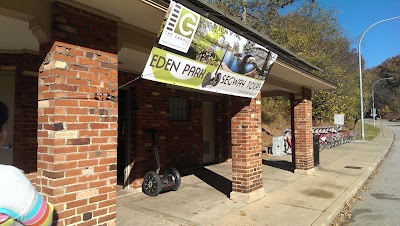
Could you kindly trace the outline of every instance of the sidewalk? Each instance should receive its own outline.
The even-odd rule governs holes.
[[[270,157],[264,161],[263,170],[263,182],[266,192],[265,197],[250,204],[238,203],[232,201],[227,197],[231,190],[231,163],[224,163],[207,167],[192,174],[183,177],[181,187],[178,191],[161,194],[156,197],[149,197],[140,192],[135,192],[123,190],[118,192],[117,203],[117,225],[313,225],[317,226],[328,225],[342,209],[345,203],[357,192],[389,150],[393,140],[393,133],[385,127],[385,138],[381,132],[373,141],[359,142],[353,142],[320,152],[320,165],[314,174],[307,176],[294,174],[289,168],[292,156]]]

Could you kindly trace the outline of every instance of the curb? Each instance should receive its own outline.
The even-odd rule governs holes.
[[[345,206],[358,191],[365,183],[372,174],[373,172],[385,158],[388,153],[393,145],[395,136],[392,130],[390,130],[393,136],[392,140],[388,146],[383,149],[385,150],[381,152],[371,165],[367,167],[361,175],[355,180],[353,184],[344,191],[336,200],[332,205],[325,210],[323,212],[311,225],[314,226],[326,226],[331,224],[334,219],[338,216]]]

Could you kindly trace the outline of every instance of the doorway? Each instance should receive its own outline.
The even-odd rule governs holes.
[[[0,151],[0,164],[11,165],[13,164],[13,146],[14,124],[14,116],[15,94],[15,72],[0,72],[0,98],[7,106],[9,110],[9,117],[7,130],[8,134],[8,137]]]
[[[118,135],[117,158],[117,184],[122,186],[124,189],[129,183],[128,179],[129,173],[129,150],[128,152],[129,144],[129,90],[121,89],[118,93]]]
[[[207,164],[214,163],[215,161],[215,133],[214,129],[215,125],[214,103],[212,102],[203,102],[203,164]]]

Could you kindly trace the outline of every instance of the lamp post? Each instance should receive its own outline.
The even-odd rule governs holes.
[[[361,43],[364,36],[367,32],[370,29],[374,26],[380,23],[400,18],[400,16],[395,16],[397,17],[394,17],[382,20],[375,23],[368,27],[364,32],[361,37],[359,41],[358,47],[359,63],[359,71],[360,89],[360,104],[361,128],[361,139],[364,140],[364,118],[363,99],[362,80],[362,74],[361,55]]]
[[[392,77],[388,78],[383,78],[379,79],[373,83],[372,88],[372,93],[371,91],[372,97],[372,109],[373,123],[374,128],[375,126],[375,118],[376,114],[374,100],[374,85],[378,82],[383,80],[387,80],[392,79],[394,78]]]

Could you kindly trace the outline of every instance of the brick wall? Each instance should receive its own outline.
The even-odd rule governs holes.
[[[65,4],[59,2],[55,2],[53,8],[53,19],[52,23],[53,33],[53,40],[69,43],[111,53],[117,53],[117,22]]]
[[[232,192],[249,193],[263,187],[262,186],[262,158],[261,125],[261,93],[255,98],[250,100],[247,98],[232,97],[232,105],[231,110],[233,115],[231,128],[232,134]]]
[[[299,103],[294,105],[294,136],[296,140],[295,144],[295,169],[306,170],[310,169],[314,167],[313,153],[313,149],[312,118],[312,101],[308,100],[304,100]]]
[[[116,100],[106,98],[110,94],[116,97],[117,93],[111,92],[118,87],[117,30],[117,22],[96,15],[55,1],[53,6],[52,25],[52,43],[41,47],[43,53],[48,53],[41,67],[41,71],[39,75],[38,114],[38,189],[55,205],[57,225],[96,225],[100,224],[115,225],[116,211],[116,189],[118,106]]]
[[[38,121],[38,188],[54,206],[57,213],[58,225],[96,225],[104,223],[115,225],[116,209],[116,189],[117,135],[118,105],[116,101],[104,99],[96,94],[117,94],[111,91],[118,87],[117,70],[117,55],[59,42],[55,42],[43,63],[39,74]]]
[[[136,160],[131,173],[131,178],[133,187],[141,187],[141,179],[145,173],[151,170],[155,170],[155,160],[153,159],[151,134],[142,132],[146,129],[154,129],[158,130],[156,141],[160,146],[159,153],[161,165],[161,170],[167,167],[175,167],[179,170],[195,168],[202,166],[203,156],[203,126],[202,122],[203,118],[203,101],[215,102],[215,136],[216,160],[220,162],[227,160],[230,156],[230,127],[230,121],[226,105],[228,96],[186,91],[171,88],[162,83],[160,83],[141,79],[132,83],[128,87],[134,88],[137,96],[136,101],[137,109],[134,114],[136,119],[131,126],[136,128],[135,137],[131,137],[135,141],[135,145],[130,144],[131,150],[131,161]],[[189,100],[190,110],[190,115],[189,120],[181,121],[173,121],[168,118],[169,107],[168,102],[170,97],[185,98]],[[135,75],[123,72],[119,72],[119,81],[120,85],[127,83],[136,77]]]
[[[36,183],[37,159],[37,87],[37,75],[41,62],[41,57],[38,55],[27,53],[20,53],[10,54],[0,53],[0,66],[1,70],[15,70],[15,90],[14,129],[13,164],[17,167],[23,170],[34,184]]]

